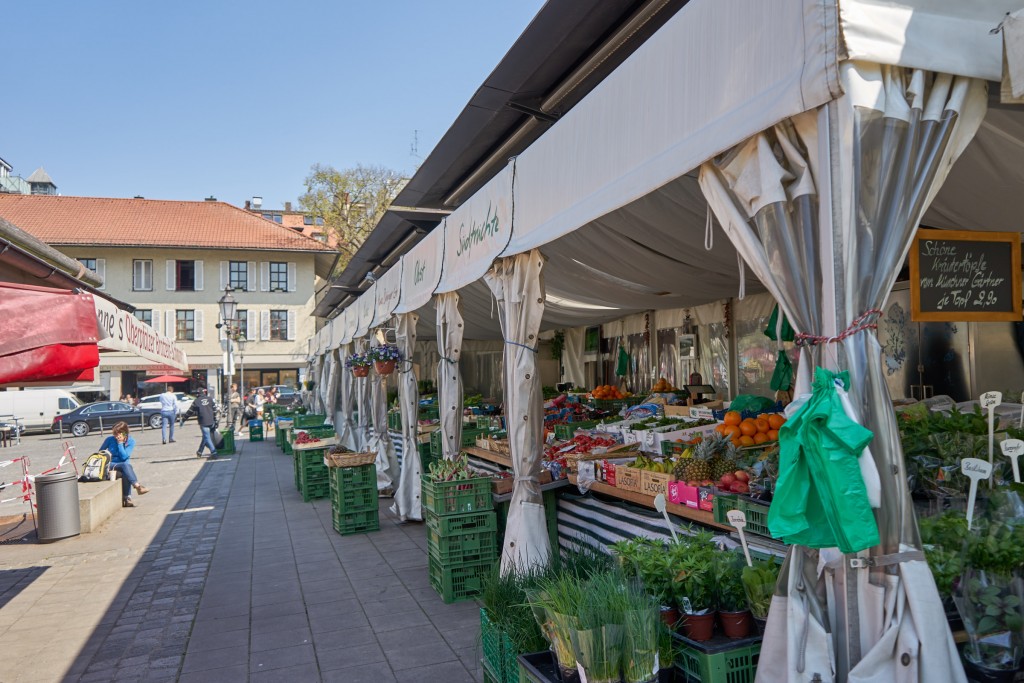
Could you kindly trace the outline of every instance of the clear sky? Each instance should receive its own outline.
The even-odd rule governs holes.
[[[166,3],[141,0],[57,0],[57,2],[6,2],[0,20],[4,67],[0,83],[0,155],[24,178],[43,165],[63,195],[199,200],[210,195],[239,206],[254,194],[262,196],[266,208],[280,208],[303,193],[303,180],[314,162],[336,166],[383,165],[409,174],[424,159],[544,3],[540,0],[288,0],[174,0]],[[419,160],[410,154],[414,131],[418,131]]]

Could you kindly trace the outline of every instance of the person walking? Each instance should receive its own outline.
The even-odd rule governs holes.
[[[199,394],[185,416],[196,415],[201,431],[201,438],[199,448],[196,453],[196,457],[202,457],[204,447],[209,448],[209,458],[216,458],[216,448],[212,436],[212,430],[216,423],[216,407],[206,388],[200,388]]]
[[[228,428],[237,435],[239,435],[235,428],[236,421],[241,421],[242,399],[236,384],[232,382],[227,398],[228,412],[227,416]]]
[[[166,386],[165,392],[160,395],[159,401],[160,407],[162,440],[164,444],[175,442],[174,435],[175,426],[179,410],[176,396],[171,387],[168,383]]]
[[[109,470],[121,472],[122,488],[122,507],[135,507],[131,494],[133,487],[139,495],[143,495],[150,490],[139,482],[132,466],[129,461],[136,442],[130,435],[129,427],[126,422],[122,421],[115,424],[110,435],[101,443],[100,450],[105,450],[111,454],[111,462]]]

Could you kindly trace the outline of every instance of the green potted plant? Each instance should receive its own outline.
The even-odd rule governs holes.
[[[563,681],[578,681],[577,659],[572,642],[572,633],[577,627],[577,613],[584,596],[581,580],[576,576],[566,571],[538,580],[535,590],[530,592],[529,602],[542,631],[549,643]]]
[[[383,344],[372,346],[368,351],[367,356],[372,363],[376,372],[382,376],[388,376],[394,372],[397,362],[403,359],[397,346],[393,344]]]
[[[742,569],[741,580],[748,607],[757,626],[759,632],[763,634],[766,621],[778,579],[780,566],[774,561],[753,560],[753,565]]]
[[[571,640],[576,658],[589,683],[618,683],[625,649],[625,610],[630,606],[625,600],[625,589],[621,572],[601,572],[590,577],[582,587],[582,599],[577,608],[576,627],[570,630]]]
[[[709,640],[713,635],[716,608],[715,601],[716,595],[714,561],[713,553],[707,549],[691,546],[691,550],[682,562],[680,570],[681,582],[680,588],[683,632],[686,637],[698,641]]]
[[[356,352],[348,356],[345,361],[345,367],[351,370],[354,377],[368,377],[369,370],[373,363],[366,354]]]
[[[614,543],[611,549],[618,559],[624,576],[628,579],[636,579],[645,592],[659,603],[659,612],[662,622],[669,628],[674,629],[678,624],[680,617],[678,602],[680,587],[675,561],[678,554],[672,544],[667,545],[661,542],[645,538],[638,538]]]
[[[715,566],[718,614],[719,622],[726,637],[737,639],[748,637],[751,629],[751,613],[747,605],[747,600],[742,579],[745,562],[742,554],[735,552],[723,552],[715,556]]]

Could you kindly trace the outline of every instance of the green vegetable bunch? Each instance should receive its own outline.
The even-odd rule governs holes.
[[[441,459],[435,460],[431,462],[428,468],[428,475],[434,482],[446,482],[466,480],[474,478],[474,474],[469,470],[467,454],[463,454],[459,457],[451,460]]]

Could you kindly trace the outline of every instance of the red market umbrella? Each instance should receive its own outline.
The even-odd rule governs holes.
[[[143,383],[172,383],[188,381],[189,378],[172,375],[162,375],[150,379],[144,380]]]

